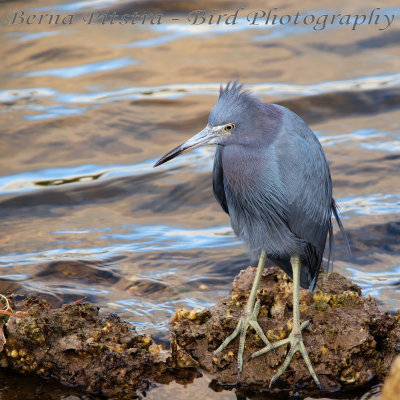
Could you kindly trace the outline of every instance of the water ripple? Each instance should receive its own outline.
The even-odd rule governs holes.
[[[168,326],[170,317],[178,308],[196,309],[200,310],[215,305],[215,302],[211,302],[204,299],[200,299],[189,297],[184,297],[186,298],[163,302],[151,302],[133,298],[124,299],[114,302],[109,302],[108,306],[122,310],[127,313],[133,315],[135,319],[135,327],[137,327],[139,332],[145,332],[153,330],[161,331],[168,335],[169,335],[169,330]]]
[[[15,102],[19,100],[29,100],[43,98],[41,97],[49,98],[53,97],[54,98],[60,94],[54,88],[42,88],[37,88],[12,89],[0,91],[0,103],[6,103]]]
[[[214,96],[219,93],[220,82],[216,83],[192,84],[176,84],[157,86],[135,86],[116,90],[91,93],[61,93],[49,88],[13,89],[0,91],[0,102],[6,103],[29,97],[31,101],[36,98],[53,98],[55,102],[69,104],[101,104],[111,102],[129,100],[146,100],[175,99],[181,97],[193,95],[205,95]],[[308,96],[326,93],[332,93],[350,90],[355,91],[362,91],[400,86],[400,73],[394,73],[334,81],[326,81],[302,85],[278,83],[249,84],[245,87],[262,96],[275,97],[302,96]],[[116,68],[120,65],[134,61],[130,57],[105,62],[105,66],[100,64],[99,68]],[[85,66],[72,67],[73,72],[64,72],[75,76],[84,73],[90,73],[91,66],[98,63],[94,63]],[[39,71],[32,73],[46,75],[51,71],[55,71],[53,75],[63,77],[64,70],[71,71],[71,68],[65,69],[61,67],[60,71],[56,70]]]
[[[215,95],[219,93],[220,83],[211,83],[207,84],[178,84],[159,86],[135,87],[126,88],[114,91],[94,93],[95,94],[76,94],[60,95],[58,99],[67,103],[101,103],[126,100],[165,99],[165,98],[174,99],[184,96],[191,95]],[[337,81],[327,81],[304,85],[276,83],[250,84],[246,85],[247,88],[260,95],[283,97],[288,96],[313,95],[330,92],[336,92],[348,90],[360,91],[381,88],[395,87],[400,85],[400,73],[388,74]]]
[[[130,0],[85,0],[79,1],[69,3],[53,4],[50,6],[32,8],[27,11],[33,12],[40,11],[49,11],[50,8],[52,11],[65,12],[73,12],[80,11],[86,9],[90,10],[107,7],[114,4],[129,3],[132,1]]]
[[[355,268],[350,267],[346,267],[346,270],[350,272],[352,276],[350,278],[355,281],[360,285],[363,290],[364,295],[370,294],[371,296],[378,297],[381,295],[381,291],[385,289],[394,288],[398,287],[400,280],[400,264],[389,269],[382,270],[378,271],[367,271]]]
[[[120,69],[137,63],[138,62],[128,57],[124,57],[118,59],[108,60],[91,63],[82,65],[65,67],[63,68],[57,68],[39,71],[30,72],[22,74],[16,74],[16,76],[34,77],[43,76],[54,76],[65,79],[72,78],[84,75],[89,74]]]
[[[332,146],[345,143],[352,142],[350,143],[364,141],[368,139],[375,138],[381,138],[390,134],[386,133],[376,133],[379,131],[376,129],[365,128],[363,129],[357,130],[350,133],[344,133],[332,135],[323,135],[325,136],[318,135],[319,142],[325,146]]]
[[[193,152],[187,154],[183,157],[176,159],[173,163],[164,165],[156,171],[153,167],[158,158],[152,159],[139,163],[128,165],[115,165],[105,166],[89,164],[72,167],[43,169],[34,171],[28,171],[16,174],[0,177],[0,196],[5,195],[26,193],[43,189],[54,186],[78,184],[89,184],[94,181],[114,179],[129,176],[141,176],[157,174],[161,171],[168,173],[172,172],[176,175],[185,172],[180,168],[191,164],[191,172],[202,172],[210,170],[212,166],[215,148],[211,147],[196,148]]]
[[[136,226],[129,229],[130,233],[109,233],[99,239],[106,240],[131,243],[140,241],[140,246],[143,246],[144,250],[149,246],[153,246],[162,242],[169,242],[168,247],[172,250],[178,250],[194,248],[210,248],[228,246],[234,245],[238,243],[235,239],[231,228],[226,226],[198,229],[188,229],[176,227],[160,225],[152,226]],[[159,247],[159,251],[164,248]]]
[[[361,215],[372,216],[393,215],[400,214],[400,193],[388,194],[380,193],[362,196],[346,197],[338,200],[339,205],[342,213],[353,213]]]
[[[11,32],[4,35],[5,36],[14,37],[18,37],[18,39],[14,42],[21,42],[34,41],[42,38],[45,37],[53,36],[63,34],[69,34],[73,32],[69,31],[65,31],[53,30],[54,31],[34,32],[36,33],[26,32]]]
[[[236,19],[237,23],[238,24],[232,25],[223,24],[211,25],[205,23],[200,25],[194,25],[187,22],[185,23],[164,23],[161,25],[150,25],[150,29],[161,34],[161,36],[140,41],[133,42],[122,45],[118,45],[115,47],[153,47],[167,43],[176,40],[191,36],[199,36],[201,39],[213,37],[224,34],[228,34],[242,32],[248,30],[263,30],[273,28],[272,24],[250,25],[246,18],[242,17]]]
[[[400,136],[396,136],[393,132],[381,132],[376,129],[368,128],[364,128],[348,133],[343,133],[331,135],[323,135],[319,132],[316,132],[319,140],[324,147],[341,145],[342,144],[352,144],[367,150],[374,151],[380,151],[392,153],[396,153],[400,152]],[[388,139],[385,141],[370,141],[373,139],[382,139],[384,138]]]
[[[114,244],[110,244],[106,246],[91,248],[53,248],[35,252],[4,255],[0,255],[0,268],[14,267],[17,265],[31,265],[35,263],[41,263],[49,260],[64,261],[69,261],[78,259],[84,261],[102,260],[122,254],[133,253],[140,253],[174,251],[187,251],[191,249],[209,249],[233,246],[240,244],[229,226],[220,226],[194,230],[180,227],[166,226],[157,225],[159,226],[136,226],[131,228],[129,233],[124,234],[120,233],[105,235],[98,240],[119,241]],[[63,243],[76,243],[76,240],[68,240]]]
[[[126,165],[113,165],[109,166],[91,165],[83,165],[75,167],[45,169],[0,177],[0,196],[27,193],[48,188],[54,186],[65,186],[80,184],[90,185],[95,182],[131,176],[143,176],[148,175],[150,180],[151,175],[159,173],[153,167],[156,158],[141,163]],[[337,200],[343,214],[351,213],[370,216],[396,214],[400,213],[400,193],[372,193],[374,194],[342,198]],[[176,176],[187,173],[187,168],[189,165],[192,173],[211,171],[215,149],[210,147],[197,149],[181,158],[176,159],[173,163],[163,166],[158,170]],[[337,135],[338,138],[345,136],[342,140],[347,140],[362,137],[365,132],[361,131],[355,134],[343,135]],[[331,135],[327,140],[333,140]]]
[[[400,136],[396,136],[398,140],[392,141],[380,142],[380,141],[368,143],[362,143],[361,146],[366,149],[374,151],[381,151],[395,153],[400,153]]]

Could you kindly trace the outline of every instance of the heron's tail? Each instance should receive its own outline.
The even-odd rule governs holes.
[[[349,259],[351,259],[351,250],[348,238],[338,213],[338,207],[334,199],[332,198],[331,208],[340,230],[344,241],[346,246],[347,254],[348,252]],[[334,242],[333,229],[332,220],[330,220],[328,234],[329,234],[329,238],[328,261],[328,271],[331,269],[333,272],[334,250]]]

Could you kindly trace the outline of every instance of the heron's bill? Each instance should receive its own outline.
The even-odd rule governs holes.
[[[211,144],[212,140],[216,137],[216,135],[212,128],[207,125],[207,127],[185,142],[172,150],[159,159],[153,166],[156,167],[167,162],[180,155],[202,145]]]

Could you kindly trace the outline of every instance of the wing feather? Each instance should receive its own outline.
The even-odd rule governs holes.
[[[227,201],[224,186],[224,177],[223,170],[221,162],[221,157],[222,147],[217,146],[214,162],[212,177],[213,191],[216,199],[221,206],[224,211],[229,215]]]

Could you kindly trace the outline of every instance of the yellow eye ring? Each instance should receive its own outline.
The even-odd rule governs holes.
[[[225,131],[229,131],[228,132],[233,130],[235,126],[234,124],[229,124],[224,127]]]

